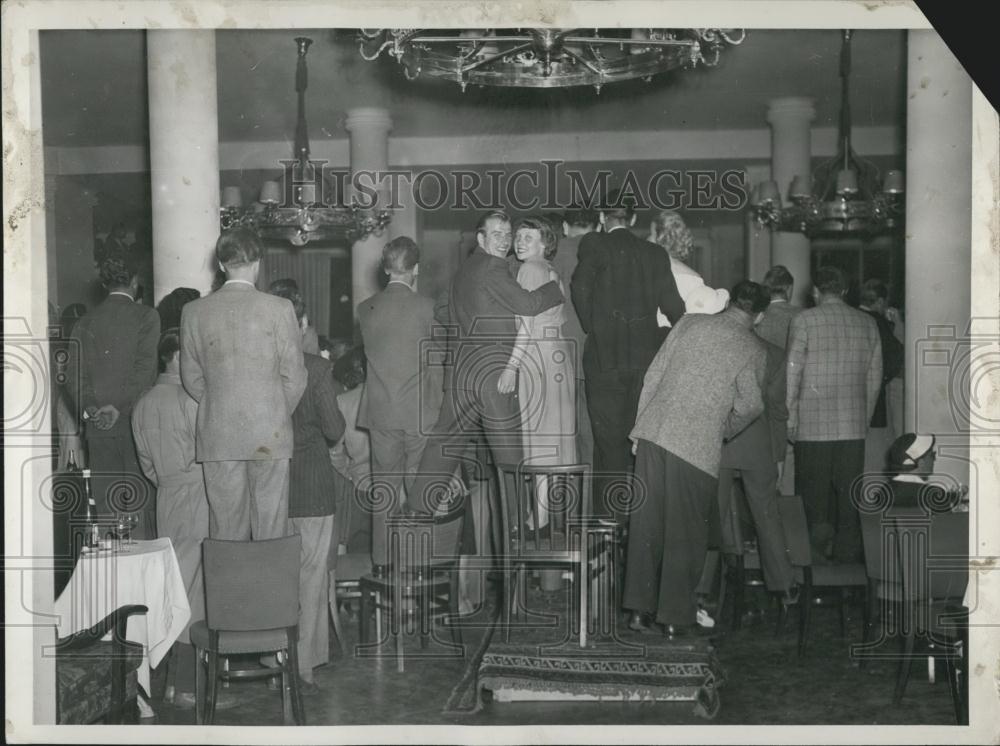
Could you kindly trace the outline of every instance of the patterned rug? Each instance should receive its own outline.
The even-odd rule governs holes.
[[[546,594],[536,591],[529,595],[528,606],[537,621],[537,625],[512,628],[509,641],[498,625],[486,634],[471,658],[463,678],[452,692],[444,711],[448,714],[472,714],[482,709],[486,690],[493,692],[494,706],[505,706],[502,702],[528,699],[616,701],[692,701],[696,714],[707,719],[713,719],[719,711],[718,690],[725,680],[713,647],[706,641],[695,639],[689,642],[671,641],[656,633],[639,634],[626,630],[590,639],[586,648],[580,648],[566,623],[558,624],[559,620],[568,618],[564,612],[567,593]]]

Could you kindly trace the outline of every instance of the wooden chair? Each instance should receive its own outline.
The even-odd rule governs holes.
[[[149,610],[143,605],[126,605],[117,609],[91,628],[57,640],[55,648],[57,689],[56,720],[57,724],[88,724],[102,719],[105,723],[124,723],[134,711],[138,689],[137,672],[143,658],[143,650],[141,644],[125,641],[127,621],[131,615],[145,613]],[[110,641],[101,640],[110,630],[113,634]]]
[[[968,724],[968,610],[962,605],[968,581],[968,513],[947,513],[929,514],[917,510],[894,518],[904,607],[902,616],[903,650],[900,658],[893,703],[898,705],[904,696],[913,660],[924,656],[915,654],[917,638],[925,642],[927,654],[943,657],[946,663],[956,722],[960,724]]]
[[[359,507],[355,505],[357,494],[353,493],[341,502],[337,515],[336,530],[331,553],[328,581],[329,589],[329,606],[330,614],[338,640],[342,650],[346,640],[340,613],[340,606],[342,601],[361,598],[360,581],[363,576],[372,572],[372,557],[369,551],[338,553],[341,547],[346,548],[354,511]]]
[[[385,562],[375,562],[378,571],[362,575],[359,580],[360,604],[360,635],[362,645],[370,645],[369,625],[373,611],[379,624],[384,616],[388,616],[387,635],[394,638],[398,672],[404,672],[403,631],[418,622],[421,647],[426,648],[434,619],[443,619],[449,628],[453,645],[464,654],[458,621],[459,611],[458,571],[461,548],[461,511],[441,516],[423,516],[391,515],[384,521],[373,521],[373,560],[381,559],[375,553],[386,553]],[[383,544],[376,534],[381,531],[386,533],[385,549],[379,549]],[[385,641],[386,636],[380,628],[376,648]]]
[[[765,587],[760,556],[755,543],[747,542],[743,533],[744,519],[741,496],[736,494],[731,494],[728,509],[720,518],[722,539],[720,552],[727,561],[722,569],[717,616],[718,622],[722,621],[726,595],[726,576],[732,579],[733,602],[731,628],[735,630],[741,629],[746,606],[746,588],[759,590]]]
[[[867,599],[862,646],[857,652],[859,667],[864,667],[874,651],[885,637],[891,633],[890,618],[900,613],[899,606],[902,600],[902,589],[895,556],[897,540],[894,521],[884,512],[874,513],[862,513],[860,517],[867,581]],[[880,622],[880,633],[876,635],[875,623]]]
[[[816,588],[831,588],[839,591],[837,599],[841,637],[846,636],[845,609],[849,588],[867,588],[868,581],[863,563],[813,564],[808,529],[804,507],[800,495],[786,496],[779,496],[779,510],[787,548],[800,585],[799,605],[799,622],[797,652],[800,657],[805,651],[812,609],[816,601]]]
[[[515,467],[497,465],[499,490],[501,546],[503,550],[503,620],[506,637],[509,641],[512,618],[527,610],[527,570],[555,566],[572,568],[577,599],[575,619],[578,629],[580,647],[586,647],[589,612],[588,593],[594,579],[588,551],[591,542],[587,529],[592,517],[591,486],[591,470],[588,464],[553,466],[531,466],[523,464]],[[548,531],[534,531],[529,526],[538,526],[538,489],[541,484],[547,485],[547,501],[549,508]],[[613,577],[614,569],[612,561],[606,571]],[[613,585],[607,585],[608,592],[613,592]]]
[[[206,539],[202,544],[206,600],[206,619],[195,623],[190,630],[191,641],[196,650],[196,718],[198,724],[213,724],[219,683],[223,680],[268,678],[280,674],[284,723],[306,724],[299,688],[297,652],[299,605],[299,573],[301,558],[301,536],[296,534],[276,539],[243,542]],[[220,659],[239,654],[271,654],[275,654],[279,665],[277,669],[264,667],[248,670],[228,670],[220,665]]]

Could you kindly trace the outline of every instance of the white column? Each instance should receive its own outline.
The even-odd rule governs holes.
[[[147,61],[153,234],[154,303],[177,287],[192,287],[206,294],[210,291],[215,269],[214,249],[219,233],[219,159],[215,31],[151,30],[147,32]]]
[[[388,134],[392,127],[392,121],[388,111],[381,108],[364,107],[349,110],[345,126],[350,136],[350,161],[352,177],[360,171],[383,172],[388,169]],[[354,243],[352,247],[352,304],[353,308],[379,290],[379,266],[382,248],[391,236],[385,233],[381,236],[371,235]],[[383,182],[380,186],[378,208],[384,208],[387,204],[386,196],[389,184]],[[371,180],[365,178],[362,183],[371,184]],[[353,190],[347,189],[349,199]]]
[[[908,32],[906,187],[905,368],[905,429],[938,436],[937,470],[968,481],[968,423],[968,348],[959,341],[969,333],[970,305],[972,165],[972,86],[970,78],[937,33],[928,29]]]
[[[810,125],[815,116],[815,110],[812,98],[789,97],[771,100],[766,118],[771,126],[772,164],[772,177],[776,182],[781,193],[782,203],[787,204],[789,187],[794,176],[811,176],[811,140]],[[804,305],[807,294],[811,287],[810,266],[810,240],[801,233],[773,231],[771,261],[773,265],[784,265],[791,273],[795,282],[793,302],[799,305]]]

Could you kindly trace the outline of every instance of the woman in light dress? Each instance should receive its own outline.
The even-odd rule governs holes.
[[[671,267],[680,295],[685,304],[685,313],[715,314],[725,309],[729,299],[728,290],[708,287],[701,276],[685,263],[689,260],[693,245],[693,237],[680,215],[672,210],[662,210],[655,215],[650,225],[648,240],[663,247],[670,257]],[[658,311],[657,318],[660,326],[670,326],[670,321]]]
[[[518,336],[508,367],[497,383],[501,393],[509,393],[515,386],[512,371],[517,370],[516,380],[522,423],[524,459],[527,466],[576,464],[576,374],[574,369],[575,353],[571,342],[563,337],[562,327],[566,319],[563,303],[533,317],[517,316]],[[517,276],[518,283],[527,290],[534,290],[551,280],[558,281],[565,297],[569,297],[550,261],[557,251],[558,237],[550,222],[541,216],[531,216],[520,221],[516,227],[514,244],[515,256],[521,262]],[[537,524],[534,528],[541,532],[549,521],[546,483],[538,484]],[[547,584],[543,575],[543,588]]]

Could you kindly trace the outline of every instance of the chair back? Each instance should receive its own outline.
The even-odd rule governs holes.
[[[812,563],[811,546],[806,516],[801,497],[797,495],[779,495],[778,500],[778,506],[785,542],[791,564],[796,567],[810,567]]]
[[[896,583],[900,582],[896,559],[898,539],[893,518],[883,513],[868,513],[862,512],[860,517],[866,572],[867,577],[871,580]]]
[[[516,549],[514,555],[545,555],[556,559],[560,557],[570,558],[577,550],[570,545],[570,527],[592,517],[591,466],[587,464],[541,466],[521,464],[516,467],[497,465],[502,529],[506,547]],[[539,509],[542,499],[548,509],[548,531],[531,530],[539,528]]]
[[[202,542],[206,600],[206,624],[212,630],[244,631],[283,628],[297,625],[299,613],[299,573],[301,558],[301,536],[296,534],[287,537],[257,541],[230,541],[207,539]]]
[[[968,582],[968,513],[944,513],[924,514],[898,516],[893,519],[898,540],[898,558],[904,592],[904,598],[909,601],[963,600]]]

